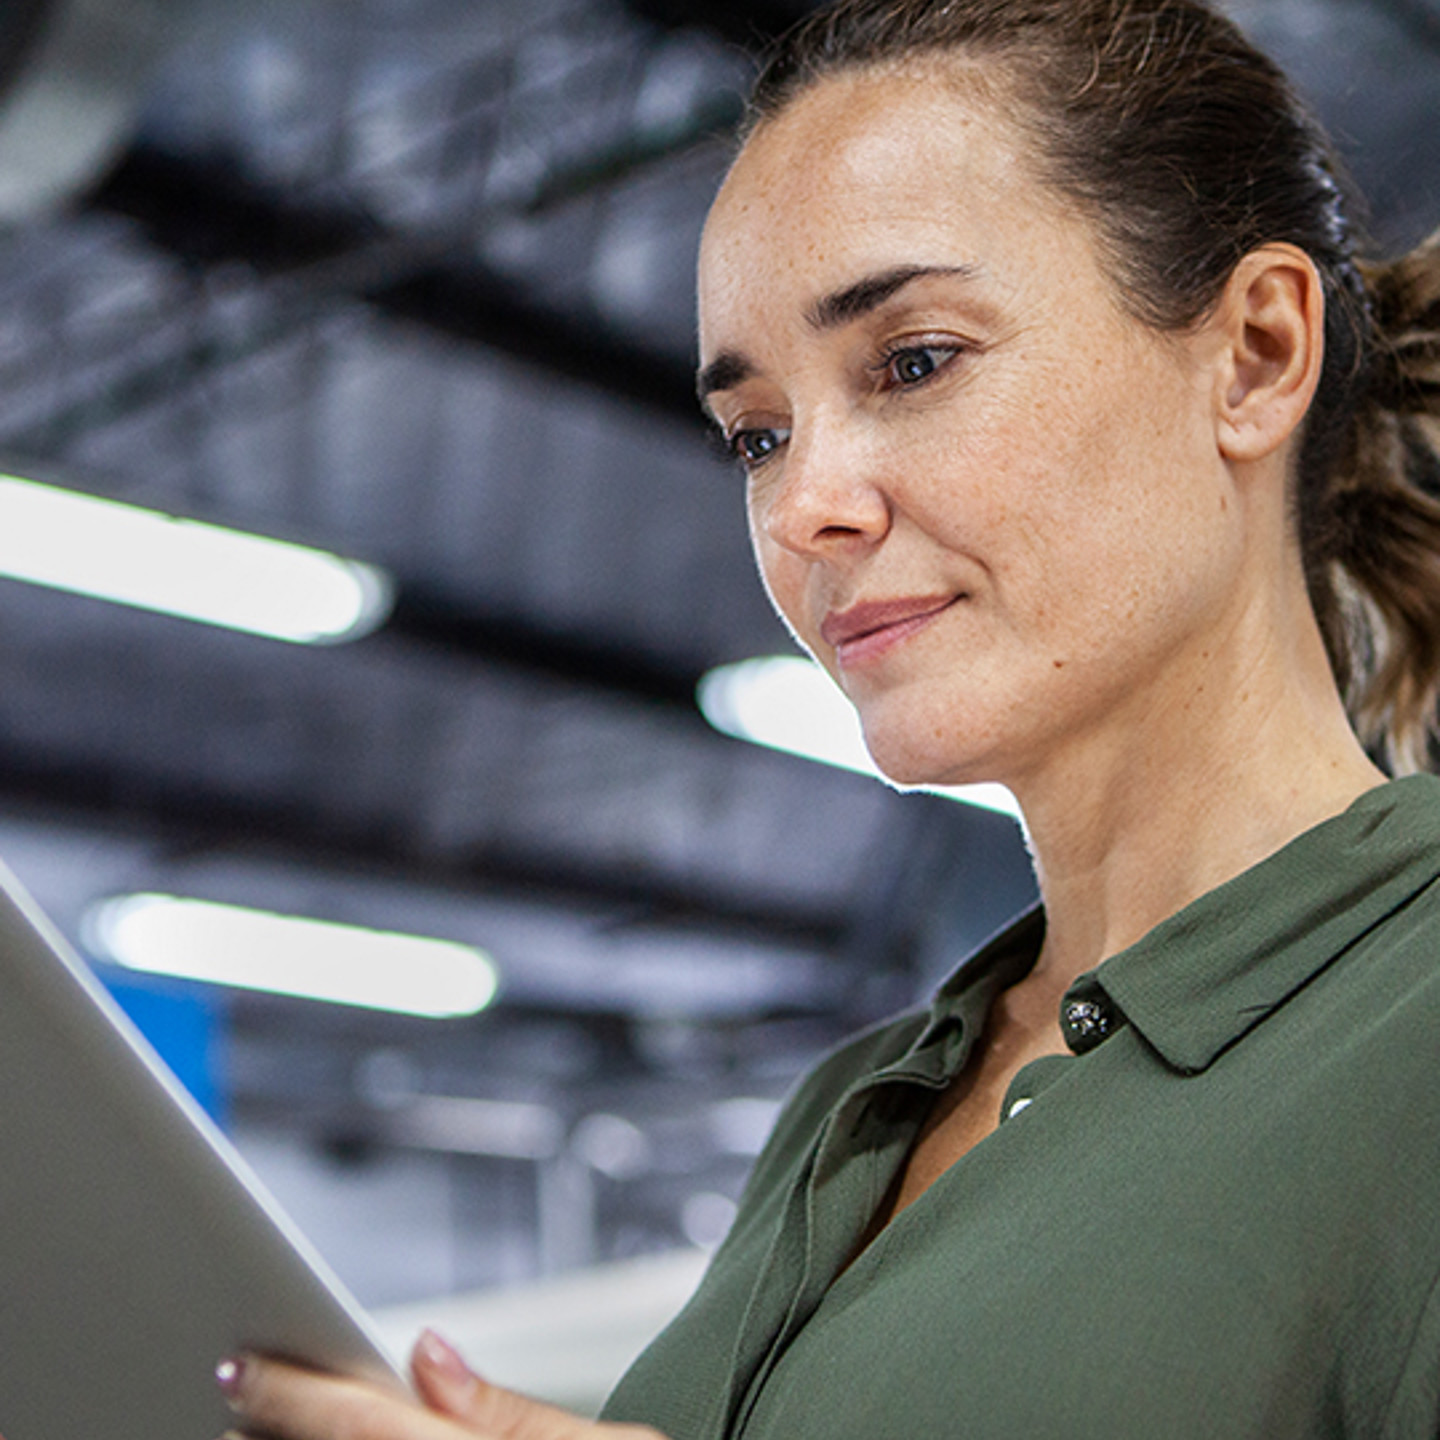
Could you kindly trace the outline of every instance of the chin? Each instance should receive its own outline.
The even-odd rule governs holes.
[[[976,743],[977,724],[960,724],[948,727],[917,725],[913,713],[907,714],[903,725],[885,725],[879,715],[872,714],[870,723],[863,724],[865,743],[875,767],[897,790],[965,786],[990,782],[1005,783],[994,746]]]
[[[932,749],[900,744],[872,742],[867,734],[867,748],[875,765],[884,779],[897,789],[916,789],[934,786],[954,786],[995,777],[975,774],[971,766],[951,754],[938,754]]]
[[[1038,738],[1023,725],[1024,710],[1014,695],[990,693],[973,677],[961,685],[899,687],[882,694],[855,699],[866,747],[877,769],[897,789],[965,786],[988,783],[1007,784],[1016,764],[1033,750]]]

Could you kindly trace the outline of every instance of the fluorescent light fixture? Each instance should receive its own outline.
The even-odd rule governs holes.
[[[122,604],[297,643],[332,643],[359,637],[380,625],[388,611],[392,588],[378,569],[307,547],[224,528],[7,475],[0,475],[0,575]]]
[[[728,735],[883,779],[867,752],[857,712],[824,670],[812,660],[775,655],[718,667],[703,677],[697,690],[697,702],[710,725]],[[988,783],[950,787],[921,787],[931,792],[1020,818],[1020,810],[1011,792],[1004,785]]]
[[[489,1004],[497,991],[497,968],[481,950],[455,942],[379,931],[162,894],[141,893],[107,899],[94,906],[86,916],[85,937],[95,953],[134,970],[254,990],[436,1018],[475,1014]]]

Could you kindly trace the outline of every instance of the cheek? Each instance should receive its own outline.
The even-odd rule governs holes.
[[[1206,463],[1203,438],[1193,434],[1183,414],[1178,419],[1156,418],[1156,414],[1118,405],[1104,414],[1103,424],[1071,424],[1037,504],[1029,508],[1029,561],[1047,621],[1075,655],[1101,650],[1118,635],[1129,634],[1143,648],[1152,632],[1171,633],[1222,604],[1226,585],[1233,578],[1235,539],[1233,515],[1226,515],[1224,477]],[[1156,395],[1161,417],[1175,416]],[[1027,529],[1023,518],[1016,521],[1017,534]]]
[[[1032,594],[1037,581],[1043,581],[1056,564],[1070,564],[1078,527],[1091,516],[1078,494],[1073,459],[1054,438],[1067,433],[1030,403],[1009,403],[1008,398],[987,405],[982,413],[970,413],[962,424],[948,424],[898,458],[908,479],[899,505],[933,541],[974,561],[989,577],[1004,600],[1020,601],[1021,592]]]
[[[1205,434],[1198,426],[1193,401],[1176,375],[1154,374],[1150,384],[1137,384],[1135,372],[1077,366],[1053,367],[1042,383],[1029,383],[1021,393],[996,395],[980,423],[953,438],[946,468],[964,487],[966,500],[951,513],[964,514],[980,555],[992,558],[997,599],[1017,622],[1040,625],[1071,655],[1088,649],[1087,634],[1123,625],[1147,606],[1170,607],[1197,578],[1189,573],[1216,539],[1215,524],[1224,522],[1218,476],[1204,464]],[[933,524],[946,525],[945,497],[936,489],[929,506]]]

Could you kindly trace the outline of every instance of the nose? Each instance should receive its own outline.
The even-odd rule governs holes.
[[[887,534],[891,524],[891,506],[867,440],[839,422],[819,422],[803,428],[797,423],[784,453],[778,458],[777,474],[759,477],[751,493],[752,523],[758,532],[782,549],[807,558],[836,557],[871,547]]]

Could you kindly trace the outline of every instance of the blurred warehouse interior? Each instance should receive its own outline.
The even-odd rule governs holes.
[[[696,684],[713,666],[792,650],[751,572],[738,479],[716,460],[692,401],[693,252],[758,46],[804,6],[762,0],[10,0],[0,23],[0,471],[364,560],[391,577],[389,619],[350,644],[296,645],[0,579],[0,854],[110,983],[364,1302],[386,1307],[715,1242],[781,1097],[804,1064],[847,1032],[915,999],[1033,894],[1020,829],[1007,817],[741,743],[708,727],[695,705]],[[85,918],[106,898],[156,892],[462,942],[494,958],[495,1003],[470,1017],[430,1019],[124,973],[104,963]],[[1370,201],[1376,249],[1408,245],[1440,223],[1440,7],[1436,0],[1237,0],[1232,12],[1295,74],[1333,130]]]

